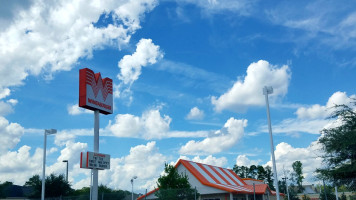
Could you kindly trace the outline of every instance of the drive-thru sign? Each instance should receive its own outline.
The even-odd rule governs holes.
[[[99,153],[99,113],[106,114],[113,114],[113,100],[112,79],[108,78],[102,78],[100,73],[95,73],[91,70],[87,68],[79,70],[79,107],[95,111],[94,112],[94,152],[87,152],[81,153],[81,159],[80,163],[81,168],[92,169],[92,175],[91,200],[98,200],[98,169],[110,169],[110,155],[106,154]]]
[[[91,152],[81,152],[81,156],[80,167],[82,168],[93,169],[97,169],[101,170],[106,169],[110,169],[110,155],[106,154],[97,153]]]

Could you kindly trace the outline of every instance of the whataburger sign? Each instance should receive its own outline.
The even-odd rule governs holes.
[[[100,113],[105,114],[113,114],[113,94],[112,79],[108,78],[102,78],[100,73],[94,73],[91,69],[85,68],[79,71],[80,76],[79,85],[79,106],[88,109],[93,110],[99,110]]]
[[[100,169],[110,169],[110,155],[106,154],[99,153],[99,112],[106,115],[113,113],[113,94],[112,79],[108,78],[102,78],[100,73],[95,73],[91,70],[87,68],[79,70],[79,107],[95,111],[94,114],[95,118],[94,127],[94,152],[81,152],[80,168],[93,169],[97,170]],[[93,182],[97,182],[97,179],[98,178],[93,178]],[[97,177],[97,171],[96,175],[93,175]],[[97,188],[97,183],[95,183]]]

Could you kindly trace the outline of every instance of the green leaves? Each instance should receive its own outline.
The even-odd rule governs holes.
[[[341,182],[345,179],[356,178],[356,114],[355,109],[351,107],[346,105],[337,105],[333,107],[336,111],[332,114],[330,118],[336,119],[339,126],[327,129],[321,130],[321,137],[319,138],[319,142],[325,152],[323,156],[323,161],[327,167],[322,169],[318,169],[315,171],[319,174],[319,178],[326,179],[336,183]],[[356,101],[353,102],[353,104],[356,105]]]
[[[175,167],[166,163],[165,166],[165,175],[161,176],[160,177],[157,182],[157,186],[159,189],[156,193],[156,195],[159,199],[164,200],[169,200],[190,199],[194,199],[195,193],[195,189],[192,189],[187,175],[185,174],[179,174]]]

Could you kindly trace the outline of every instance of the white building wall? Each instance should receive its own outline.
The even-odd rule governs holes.
[[[227,193],[226,191],[211,187],[207,186],[204,185],[200,183],[200,182],[193,174],[189,172],[189,170],[185,168],[183,164],[180,164],[177,169],[178,173],[181,174],[183,174],[182,173],[187,175],[189,179],[189,181],[192,186],[192,187],[196,187],[197,190],[201,195],[206,194],[212,194],[223,193]]]

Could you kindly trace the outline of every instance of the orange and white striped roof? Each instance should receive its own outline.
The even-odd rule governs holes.
[[[220,189],[226,191],[236,193],[253,193],[253,191],[247,187],[246,188],[247,184],[230,169],[199,163],[194,162],[180,159],[176,165],[176,168],[181,164],[191,173],[204,185]]]

